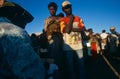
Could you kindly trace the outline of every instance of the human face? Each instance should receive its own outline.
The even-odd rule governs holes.
[[[0,0],[0,6],[1,8],[4,3],[4,0]]]
[[[56,15],[56,11],[54,7],[52,5],[50,8],[49,6],[49,11],[51,15],[51,16],[55,16]]]
[[[64,7],[63,10],[64,11],[66,15],[71,15],[72,14],[72,10],[71,5],[68,5]]]

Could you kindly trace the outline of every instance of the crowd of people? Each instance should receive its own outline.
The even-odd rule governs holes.
[[[81,17],[73,14],[72,9],[72,4],[68,1],[64,1],[62,4],[62,8],[61,8],[64,13],[60,12],[59,14],[56,14],[58,7],[58,5],[54,2],[50,2],[48,5],[48,10],[50,14],[50,16],[44,20],[44,27],[42,33],[39,35],[34,34],[34,33],[30,35],[26,32],[25,27],[26,24],[31,22],[34,18],[29,12],[19,5],[15,3],[6,1],[7,0],[0,0],[0,64],[0,79],[88,79],[86,78],[85,61],[85,57],[88,56],[92,58],[90,59],[97,60],[99,54],[100,55],[108,55],[111,57],[116,56],[120,56],[119,51],[120,53],[120,35],[116,30],[114,26],[109,29],[111,33],[107,33],[105,29],[102,30],[102,33],[94,33],[93,29],[91,28],[86,29],[86,28],[83,21]]]
[[[89,36],[89,41],[87,41],[88,47],[89,49],[89,47],[94,49],[93,50],[93,51],[96,50],[98,54],[99,53],[102,55],[109,55],[107,54],[111,55],[110,54],[115,56],[116,54],[116,56],[119,55],[119,48],[120,38],[120,34],[117,32],[115,27],[113,26],[108,30],[110,30],[110,34],[108,31],[107,33],[105,29],[104,29],[100,32],[102,33],[94,33],[92,28],[91,30],[91,28],[86,31],[90,33],[85,34],[88,36]],[[97,44],[97,48],[95,48],[93,43],[94,43],[95,41]],[[93,48],[92,45],[92,43],[93,44]]]
[[[39,41],[39,43],[37,43],[39,48],[35,51],[39,51],[37,52],[40,53],[42,59],[44,58],[46,59],[45,63],[53,64],[53,63],[57,65],[60,70],[62,76],[61,77],[63,77],[62,79],[84,79],[85,72],[84,63],[85,54],[89,56],[94,60],[97,60],[99,54],[101,55],[105,55],[111,57],[113,57],[120,56],[119,52],[120,46],[119,41],[120,43],[120,37],[118,32],[117,32],[115,27],[113,26],[109,29],[111,33],[107,32],[104,28],[101,32],[102,33],[94,33],[93,29],[91,28],[86,29],[82,20],[80,17],[73,15],[72,10],[72,5],[70,2],[66,1],[62,3],[62,8],[63,12],[67,15],[61,15],[63,16],[56,15],[57,8],[57,4],[53,2],[49,3],[48,5],[48,9],[50,13],[50,16],[46,19],[45,20],[45,25],[42,34],[41,34],[37,37],[40,38]],[[55,60],[51,63],[51,59]],[[58,26],[58,22],[60,23]],[[71,76],[66,76],[69,75]],[[67,71],[67,75],[66,73]],[[65,68],[66,67],[68,68]],[[60,77],[59,78],[61,79]]]

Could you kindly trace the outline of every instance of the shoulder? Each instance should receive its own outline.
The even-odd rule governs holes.
[[[10,36],[21,37],[21,35],[24,36],[25,35],[26,37],[27,33],[24,29],[23,29],[11,23],[0,23],[0,29],[1,33],[0,31],[0,36],[4,36],[5,35]]]
[[[80,16],[73,16],[76,18],[80,18]]]
[[[70,18],[66,17],[62,17],[61,19],[60,17],[60,21],[69,21]]]
[[[77,16],[74,16],[74,19],[78,20],[82,20],[81,17]]]

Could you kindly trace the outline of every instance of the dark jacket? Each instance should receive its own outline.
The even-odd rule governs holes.
[[[36,54],[31,45],[31,41],[27,33],[24,29],[21,29],[21,28],[9,23],[0,23],[0,32],[1,30],[0,35],[0,79],[44,79],[45,73],[45,69],[41,60],[39,56]]]

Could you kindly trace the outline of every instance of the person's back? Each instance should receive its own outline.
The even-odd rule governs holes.
[[[106,30],[102,30],[102,33],[100,34],[101,40],[101,47],[102,51],[101,54],[104,54],[105,53],[107,48],[106,49],[108,38],[108,33],[107,35]]]
[[[117,32],[115,27],[113,26],[111,27],[110,28],[110,33],[111,31],[109,39],[110,47],[110,52],[117,52],[117,50],[116,50],[119,43],[118,38],[119,33]]]
[[[45,73],[45,71],[42,63],[38,55],[36,54],[31,45],[31,41],[26,31],[13,24],[4,22],[0,22],[0,79],[44,79]]]
[[[102,31],[101,35],[100,33],[101,39],[105,39],[109,36],[108,35],[105,30],[102,30]]]

